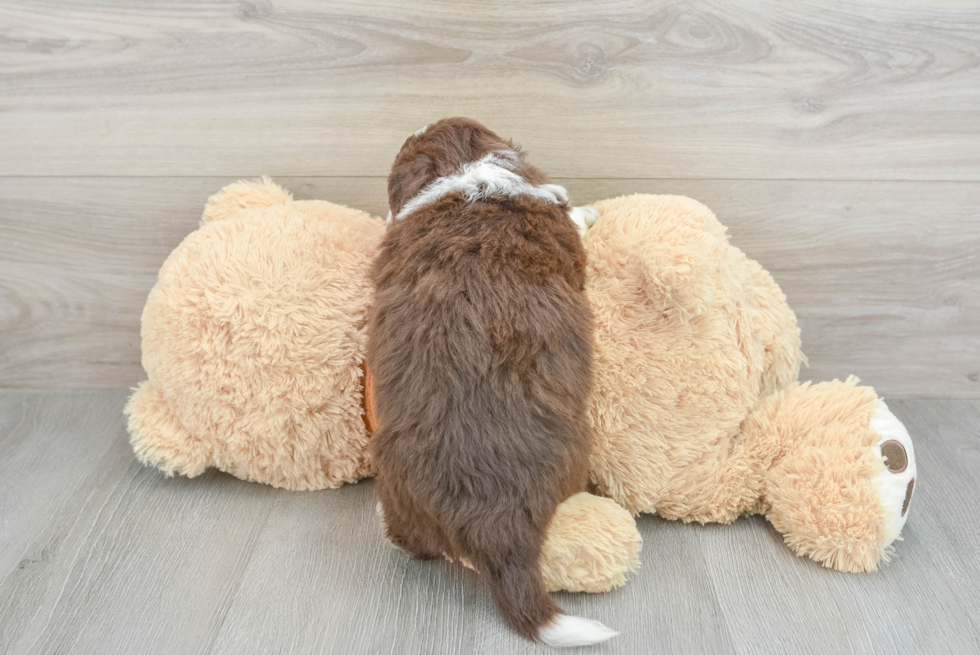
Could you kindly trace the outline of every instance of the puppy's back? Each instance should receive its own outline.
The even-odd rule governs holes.
[[[372,272],[376,287],[369,329],[369,362],[374,374],[379,427],[371,441],[378,473],[378,488],[390,537],[418,557],[448,556],[469,561],[485,577],[504,616],[519,633],[565,646],[596,642],[612,635],[602,624],[561,614],[545,590],[537,564],[544,533],[559,501],[586,487],[590,436],[585,410],[590,381],[592,315],[583,292],[584,253],[566,206],[522,195],[488,202],[471,202],[464,193],[448,194],[390,226]]]

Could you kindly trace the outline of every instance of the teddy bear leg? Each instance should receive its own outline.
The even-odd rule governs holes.
[[[127,417],[131,444],[137,457],[143,464],[156,467],[169,476],[180,474],[190,477],[197,476],[213,463],[210,450],[201,440],[188,432],[176,418],[163,395],[155,385],[145,380],[137,388],[128,402],[124,411]]]
[[[859,387],[854,377],[845,382],[836,381],[812,385],[797,385],[773,395],[751,416],[749,430],[761,429],[779,437],[780,447],[765,481],[764,509],[769,520],[784,536],[786,542],[797,554],[809,556],[827,567],[853,572],[876,570],[880,562],[888,559],[890,547],[904,525],[914,485],[915,465],[911,439],[905,429],[870,387]]]
[[[639,556],[642,540],[631,514],[612,500],[582,492],[569,497],[557,508],[548,529],[539,561],[545,584],[549,591],[580,591],[596,593],[609,591],[625,584],[627,575],[639,566]]]

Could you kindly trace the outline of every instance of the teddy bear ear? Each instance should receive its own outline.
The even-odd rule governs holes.
[[[722,262],[727,245],[723,229],[708,208],[687,198],[679,196],[637,194],[598,202],[592,205],[600,217],[588,231],[584,242],[593,265],[615,263],[619,281],[637,285],[643,290],[651,306],[670,319],[686,322],[709,311],[714,301]]]
[[[639,275],[648,298],[666,317],[687,323],[694,317],[705,314],[715,300],[717,271],[703,251],[690,243],[663,243],[648,242],[645,248],[637,248],[630,253],[629,262],[635,274]]]
[[[201,224],[232,218],[244,209],[269,207],[288,204],[293,200],[291,194],[273,182],[267,177],[263,176],[260,180],[252,181],[241,180],[226,186],[209,198],[202,216]]]

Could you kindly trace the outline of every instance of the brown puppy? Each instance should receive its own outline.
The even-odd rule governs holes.
[[[375,377],[378,429],[372,439],[378,491],[389,540],[418,558],[448,557],[468,561],[487,581],[504,619],[520,634],[554,645],[587,645],[616,634],[600,623],[563,614],[544,589],[538,561],[544,535],[558,503],[587,486],[591,431],[586,416],[592,349],[592,317],[583,291],[585,254],[562,187],[548,184],[545,174],[527,163],[520,150],[475,121],[453,117],[423,128],[404,143],[389,176],[390,225],[372,271],[375,295],[369,322],[368,363]]]

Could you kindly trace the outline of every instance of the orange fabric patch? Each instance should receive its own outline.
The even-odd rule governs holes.
[[[376,411],[373,376],[366,364],[362,364],[364,389],[363,394],[363,403],[365,424],[369,432],[372,433],[377,429],[378,423]]]

